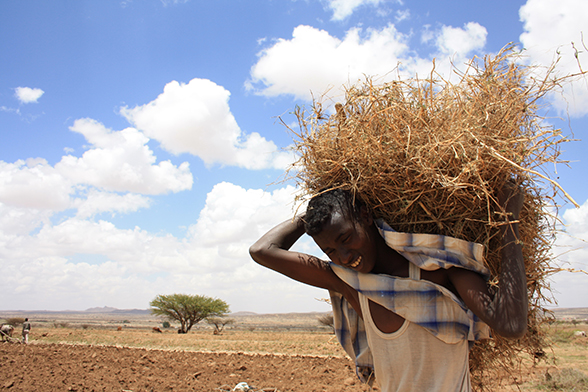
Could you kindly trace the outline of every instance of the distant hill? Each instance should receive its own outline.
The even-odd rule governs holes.
[[[584,307],[582,308],[561,308],[551,309],[557,319],[565,320],[566,319],[571,319],[571,320],[575,319],[588,320],[588,307]]]
[[[119,309],[111,307],[103,306],[105,307],[96,307],[87,309],[83,312],[90,313],[108,313],[129,314],[134,314],[138,315],[149,314],[151,313],[149,309]]]
[[[94,313],[110,313],[119,309],[111,307],[103,306],[105,307],[96,307],[90,308],[85,310],[85,312]]]

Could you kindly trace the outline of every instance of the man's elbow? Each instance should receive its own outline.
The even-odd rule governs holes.
[[[507,325],[503,328],[494,330],[496,333],[501,336],[508,339],[518,339],[523,338],[527,331],[527,322],[526,318],[523,320],[514,320]]]
[[[264,260],[265,260],[264,256],[264,252],[266,249],[264,246],[258,243],[254,243],[256,244],[251,245],[249,249],[249,253],[252,259],[257,263],[261,265],[265,265]]]
[[[261,253],[261,247],[256,243],[252,245],[251,245],[249,249],[249,253],[251,257],[254,261],[258,262],[259,257]]]

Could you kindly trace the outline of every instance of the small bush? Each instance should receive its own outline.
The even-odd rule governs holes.
[[[229,325],[234,324],[234,319],[232,319],[224,317],[209,317],[206,322],[214,328],[213,333],[216,335],[221,334],[226,325]]]
[[[552,336],[553,341],[555,344],[562,343],[569,343],[573,340],[574,336],[574,334],[573,330],[554,330]]]
[[[333,315],[331,314],[323,316],[322,316],[318,318],[319,323],[322,325],[332,328],[332,329],[334,333],[334,322]]]
[[[162,326],[164,328],[170,328],[170,322],[168,321],[163,321]]]
[[[579,370],[571,368],[567,368],[552,374],[546,371],[544,382],[539,386],[542,390],[555,391],[588,391],[588,376]]]
[[[6,320],[6,324],[9,324],[13,326],[14,327],[16,327],[23,324],[25,320],[24,318],[20,317],[12,317],[14,318],[9,318]]]

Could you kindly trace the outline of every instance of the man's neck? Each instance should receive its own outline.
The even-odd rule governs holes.
[[[373,268],[372,273],[403,277],[408,277],[408,265],[409,261],[403,256],[395,250],[389,247],[386,243],[384,239],[376,228],[377,237],[376,238],[378,252],[377,257],[376,264]]]

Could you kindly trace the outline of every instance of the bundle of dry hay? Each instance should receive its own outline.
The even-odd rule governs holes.
[[[543,80],[530,82],[530,68],[514,62],[514,46],[508,46],[496,56],[472,61],[458,83],[453,84],[442,80],[434,72],[427,80],[414,79],[377,85],[370,80],[347,89],[344,103],[336,105],[337,113],[326,118],[317,102],[310,116],[299,108],[297,115],[300,125],[295,142],[300,158],[294,175],[308,198],[328,188],[343,187],[350,189],[368,203],[376,217],[383,218],[396,230],[406,232],[442,234],[486,245],[485,259],[492,276],[491,285],[499,285],[500,245],[497,233],[504,212],[497,204],[497,193],[507,181],[515,181],[526,194],[520,220],[520,231],[526,268],[529,301],[528,334],[517,342],[496,337],[476,344],[470,362],[474,385],[483,390],[490,379],[496,380],[520,366],[525,352],[536,356],[548,347],[539,327],[546,320],[542,304],[551,301],[547,276],[555,271],[550,250],[554,238],[555,220],[547,212],[557,194],[570,198],[544,171],[546,163],[559,163],[560,144],[568,141],[559,130],[545,124],[539,113],[539,100],[562,81],[549,76]]]

